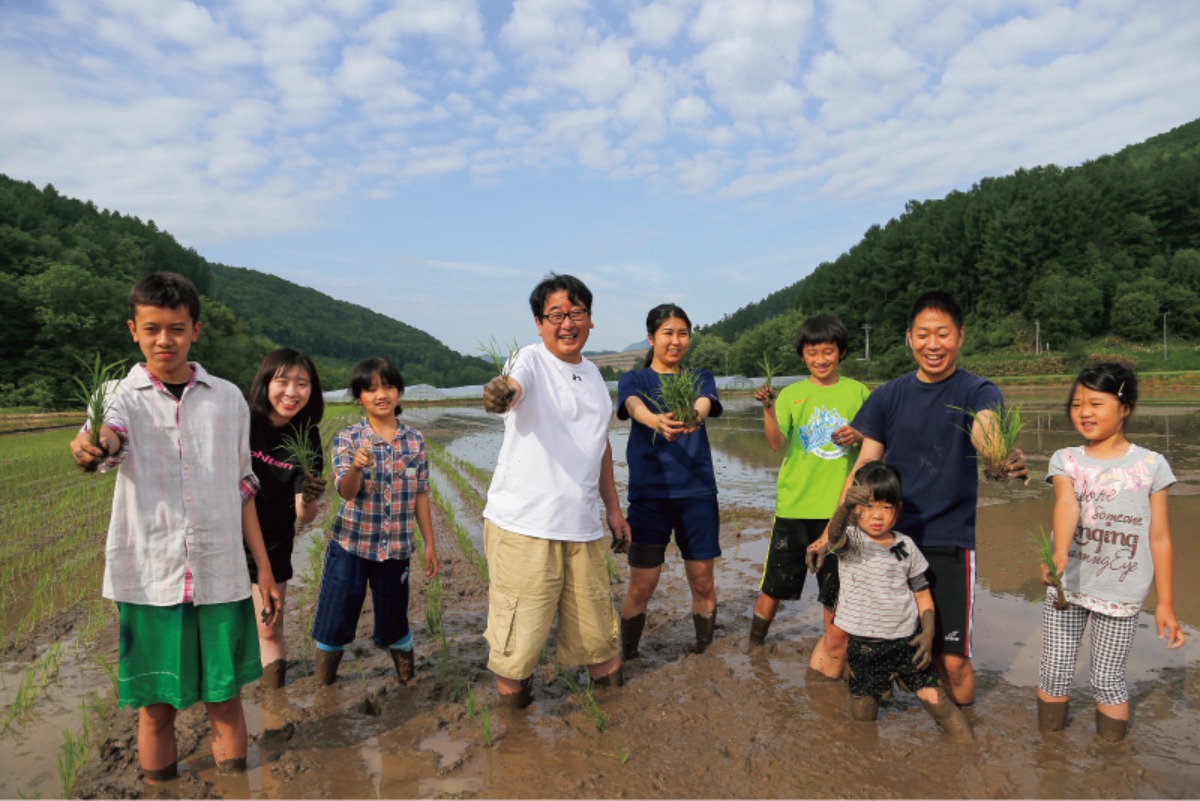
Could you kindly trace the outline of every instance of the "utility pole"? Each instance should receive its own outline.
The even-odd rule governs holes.
[[[1035,353],[1040,353],[1040,320],[1035,320]]]
[[[869,334],[871,326],[868,324],[864,324],[861,326],[865,333],[865,361],[870,362],[870,343]]]
[[[1165,310],[1163,314],[1163,349],[1164,363],[1167,359],[1168,354],[1167,331],[1167,318],[1169,314],[1169,310]]]

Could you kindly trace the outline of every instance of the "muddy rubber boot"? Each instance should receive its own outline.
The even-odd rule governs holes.
[[[529,706],[532,700],[532,676],[521,681],[521,687],[517,692],[508,694],[498,694],[498,708],[503,711],[513,712],[522,710]]]
[[[638,647],[645,626],[646,616],[644,612],[632,617],[620,619],[620,632],[623,660],[631,660],[639,656]]]
[[[871,696],[852,696],[850,700],[850,715],[853,720],[863,722],[874,722],[877,717],[879,702],[878,698]]]
[[[247,760],[245,756],[218,761],[216,765],[218,776],[231,776],[243,774],[247,771]]]
[[[623,667],[619,666],[616,670],[602,677],[590,679],[594,688],[618,688],[624,686]]]
[[[155,769],[142,769],[143,779],[148,783],[155,784],[170,781],[178,778],[178,763],[176,762],[163,768]]]
[[[263,687],[270,689],[282,688],[285,684],[286,670],[286,660],[279,659],[263,666],[263,672],[260,682]]]
[[[415,655],[413,650],[409,649],[404,649],[394,648],[389,650],[397,675],[401,683],[406,684],[414,679],[415,671]]]
[[[1068,712],[1069,701],[1060,701],[1056,702],[1048,701],[1037,698],[1037,710],[1038,730],[1042,733],[1058,732],[1064,730]]]
[[[755,614],[752,619],[749,637],[749,643],[753,646],[760,646],[764,644],[772,620],[763,618]]]
[[[699,654],[704,653],[712,642],[714,637],[716,617],[716,607],[707,616],[698,614],[692,614],[696,636],[696,642],[692,652]]]
[[[1097,709],[1095,715],[1096,728],[1097,736],[1104,741],[1114,743],[1122,741],[1126,735],[1128,721],[1110,717]]]
[[[918,697],[922,705],[930,715],[947,734],[956,742],[970,742],[974,740],[973,731],[961,710],[950,698],[943,688],[937,687],[937,703],[931,703]]]
[[[316,657],[316,675],[319,683],[326,686],[331,685],[336,681],[338,667],[345,651],[327,651],[318,649]]]

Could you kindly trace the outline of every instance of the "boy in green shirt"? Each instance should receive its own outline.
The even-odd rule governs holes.
[[[839,376],[839,367],[847,352],[848,331],[837,315],[827,314],[806,318],[797,334],[796,349],[809,371],[808,378],[785,387],[777,396],[763,384],[754,394],[764,407],[764,434],[771,450],[787,449],[778,474],[775,518],[750,632],[751,645],[761,645],[782,600],[799,600],[807,572],[805,557],[808,545],[820,537],[836,505],[850,467],[855,461],[860,434],[848,425],[869,394],[862,383]],[[838,592],[837,560],[826,560],[817,573],[818,597],[824,607],[824,632],[813,651],[809,671],[836,681],[842,674],[849,637],[833,624],[833,608]]]

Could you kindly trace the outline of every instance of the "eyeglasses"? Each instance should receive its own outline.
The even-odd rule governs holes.
[[[581,308],[572,308],[568,312],[556,311],[547,312],[542,315],[542,319],[554,325],[560,325],[568,316],[572,322],[581,322],[587,319],[589,315],[589,310]]]

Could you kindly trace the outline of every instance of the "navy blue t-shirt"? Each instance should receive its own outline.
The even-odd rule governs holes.
[[[713,495],[717,492],[710,447],[706,429],[701,427],[670,442],[661,436],[655,437],[652,429],[632,420],[626,455],[629,472],[628,500],[699,497]],[[647,402],[645,397],[660,397],[660,375],[650,368],[622,373],[618,381],[617,414],[620,420],[631,419],[624,402],[630,397],[637,397],[653,409],[653,404]],[[713,376],[708,370],[697,369],[700,393],[711,400],[710,417],[718,417],[722,411]]]
[[[974,549],[978,482],[976,452],[968,433],[972,421],[968,415],[951,407],[979,412],[1003,401],[1000,391],[993,383],[959,368],[949,377],[937,383],[922,383],[913,372],[884,383],[870,394],[851,425],[865,436],[885,445],[884,461],[899,470],[903,488],[903,513],[895,528],[910,536],[920,546],[956,546]]]

